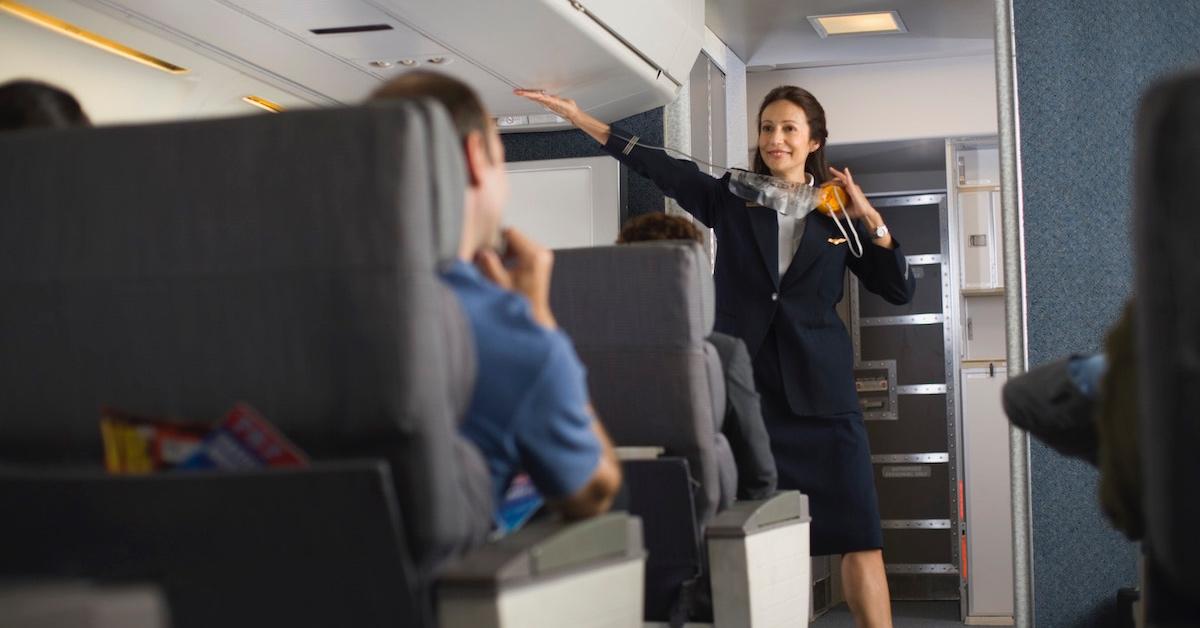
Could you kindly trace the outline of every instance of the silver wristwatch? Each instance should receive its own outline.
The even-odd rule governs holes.
[[[885,224],[881,224],[874,229],[870,231],[871,239],[878,240],[883,238],[888,235],[889,231]]]

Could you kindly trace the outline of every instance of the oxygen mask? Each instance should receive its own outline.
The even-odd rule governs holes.
[[[729,170],[730,176],[728,186],[731,193],[750,202],[773,209],[782,215],[802,219],[817,205],[817,193],[813,183],[813,176],[809,173],[807,183],[792,182],[776,177],[734,168]]]
[[[834,184],[815,186],[813,174],[807,173],[807,182],[792,182],[776,177],[734,168],[729,170],[730,176],[728,187],[731,193],[750,202],[775,210],[778,214],[802,221],[814,209],[832,218],[836,226],[846,240],[852,254],[856,257],[861,257],[863,253],[862,243],[845,209],[848,201],[847,194],[841,186]],[[839,218],[838,213],[845,219],[845,227]],[[855,244],[849,244],[852,237]]]

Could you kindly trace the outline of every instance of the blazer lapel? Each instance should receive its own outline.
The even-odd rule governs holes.
[[[785,272],[784,279],[790,281],[800,276],[824,253],[838,246],[847,246],[846,243],[835,245],[830,242],[830,238],[842,239],[841,233],[832,223],[831,219],[814,210],[804,219],[807,223],[797,252],[791,263]]]
[[[769,275],[774,281],[776,287],[780,286],[780,280],[778,268],[778,224],[775,210],[757,205],[747,205],[746,210],[758,248]]]

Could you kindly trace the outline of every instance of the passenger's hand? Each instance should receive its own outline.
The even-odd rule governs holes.
[[[513,93],[518,96],[524,97],[537,103],[559,116],[571,122],[575,123],[581,112],[578,106],[574,100],[549,94],[541,90],[515,89]]]
[[[557,325],[550,308],[549,301],[550,282],[553,263],[553,253],[514,229],[508,228],[501,233],[507,244],[504,260],[492,249],[481,250],[476,256],[475,262],[485,276],[501,287],[521,294],[529,300],[533,316],[538,323],[549,329],[555,329]]]

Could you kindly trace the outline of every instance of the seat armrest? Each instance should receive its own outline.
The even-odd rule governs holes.
[[[767,499],[739,501],[717,515],[706,528],[706,538],[741,538],[781,526],[811,522],[807,496],[797,491],[783,491]]]
[[[439,587],[497,589],[555,575],[573,572],[600,564],[643,558],[645,554],[640,518],[622,513],[610,513],[581,521],[569,523],[554,519],[535,522],[511,535],[475,549],[448,564],[439,577]]]

